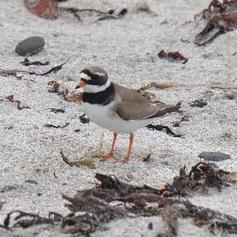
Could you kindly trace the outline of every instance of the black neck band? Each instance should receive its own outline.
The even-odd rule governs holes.
[[[95,93],[93,93],[83,92],[82,99],[82,101],[88,103],[93,104],[106,105],[110,103],[113,100],[114,96],[114,86],[112,82],[109,87],[108,87],[103,91]]]

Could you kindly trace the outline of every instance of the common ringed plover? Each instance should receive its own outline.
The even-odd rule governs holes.
[[[112,82],[108,79],[108,75],[105,70],[97,66],[88,66],[80,72],[80,80],[75,89],[81,88],[82,94],[82,105],[86,114],[90,120],[99,126],[107,129],[113,132],[113,137],[112,146],[107,155],[100,156],[101,160],[106,160],[113,156],[113,153],[117,136],[117,134],[130,134],[128,149],[125,158],[123,159],[123,163],[128,162],[131,152],[132,145],[134,138],[134,132],[138,129],[144,127],[152,122],[156,118],[165,115],[165,114],[177,111],[181,106],[181,102],[179,102],[175,105],[167,105],[163,103],[156,104],[137,92]]]

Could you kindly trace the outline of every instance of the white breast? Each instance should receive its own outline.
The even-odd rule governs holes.
[[[99,126],[107,129],[113,132],[118,133],[131,133],[135,131],[140,128],[144,127],[149,124],[152,120],[131,120],[127,121],[120,118],[113,110],[114,105],[113,102],[105,106],[104,105],[92,104],[83,102],[82,104],[85,112],[87,116],[88,116],[90,120]]]

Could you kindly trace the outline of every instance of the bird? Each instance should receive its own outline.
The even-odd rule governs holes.
[[[80,89],[82,94],[81,97],[81,104],[85,113],[92,122],[103,128],[113,132],[113,136],[112,145],[108,153],[99,157],[103,161],[113,158],[114,150],[118,134],[129,134],[129,142],[127,151],[122,163],[128,162],[131,154],[135,131],[148,125],[156,118],[172,112],[178,111],[181,106],[181,100],[175,105],[168,105],[162,102],[156,103],[151,102],[150,100],[134,90],[115,83],[110,80],[107,73],[102,67],[91,65],[86,67],[79,73],[79,81],[74,89]]]

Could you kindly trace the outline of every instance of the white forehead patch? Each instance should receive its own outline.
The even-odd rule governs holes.
[[[84,73],[80,73],[80,79],[89,80],[87,81],[91,80],[91,77]]]
[[[105,77],[107,75],[105,73],[101,72],[96,72],[95,74],[101,77]]]

